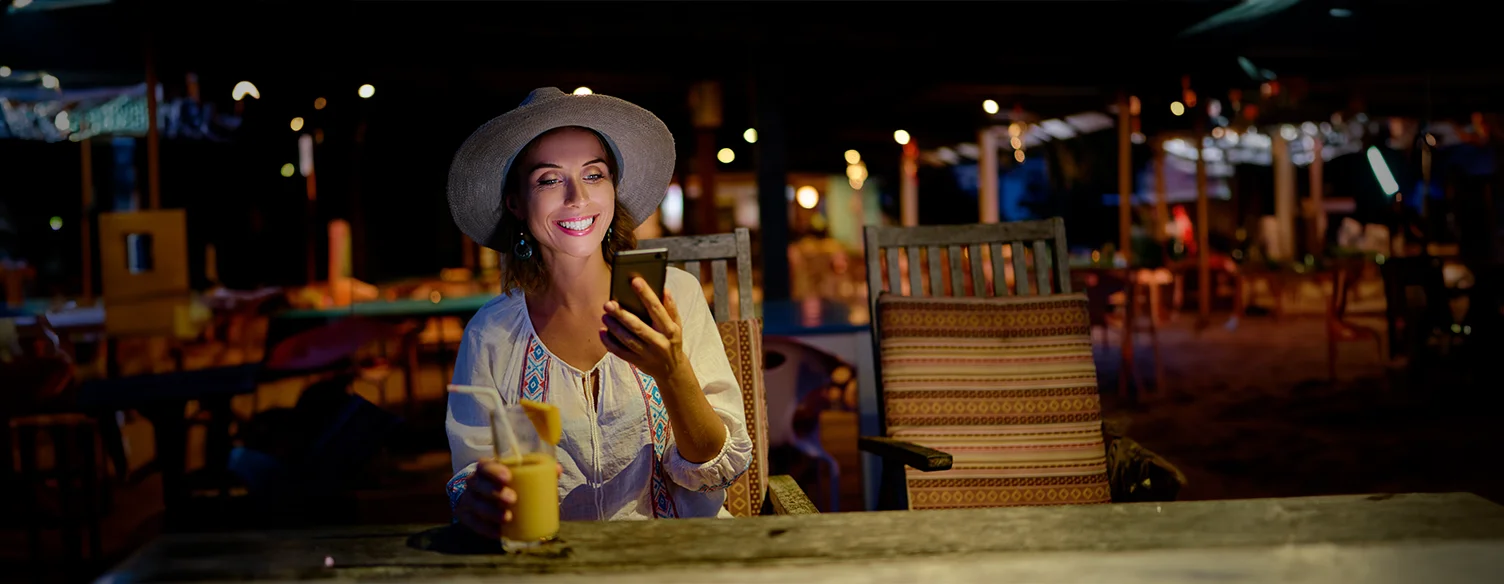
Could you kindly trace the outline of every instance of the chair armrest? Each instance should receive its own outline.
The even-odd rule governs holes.
[[[859,437],[859,450],[877,455],[887,461],[899,462],[906,466],[925,472],[948,470],[952,467],[952,456],[947,453],[908,442],[884,437]]]
[[[795,480],[790,475],[770,475],[768,486],[768,499],[773,515],[819,514],[819,512]]]
[[[1175,500],[1179,491],[1188,481],[1184,474],[1170,462],[1125,436],[1115,435],[1110,431],[1104,436],[1106,444],[1106,462],[1112,500],[1116,503],[1157,501],[1166,502]]]

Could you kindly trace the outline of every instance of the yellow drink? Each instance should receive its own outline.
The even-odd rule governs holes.
[[[511,472],[512,478],[510,485],[517,494],[517,499],[512,508],[512,521],[502,524],[501,531],[502,539],[521,544],[533,543],[552,539],[557,533],[559,525],[559,509],[557,463],[555,457],[548,453],[531,453],[523,456],[520,463],[515,459],[501,460]]]

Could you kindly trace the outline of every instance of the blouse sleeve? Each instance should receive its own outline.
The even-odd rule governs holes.
[[[698,281],[686,272],[671,269],[670,277],[676,280],[671,288],[683,323],[684,349],[708,402],[726,428],[726,439],[719,454],[704,463],[693,463],[683,458],[674,443],[668,450],[665,467],[671,479],[686,489],[697,491],[723,490],[733,484],[748,468],[752,453],[752,445],[746,426],[741,390],[733,373],[718,330]]]
[[[466,480],[474,472],[479,460],[493,452],[488,420],[490,405],[481,403],[471,394],[446,392],[447,400],[446,431],[451,451],[451,458],[454,474],[447,484],[446,489],[452,509],[464,491]],[[484,326],[483,319],[476,317],[467,327],[458,349],[451,383],[491,388],[498,387],[493,374],[494,347],[483,338]]]

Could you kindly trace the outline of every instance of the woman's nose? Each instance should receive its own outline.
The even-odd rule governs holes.
[[[582,206],[589,202],[589,195],[585,185],[578,181],[568,181],[565,196],[565,204],[571,206]]]

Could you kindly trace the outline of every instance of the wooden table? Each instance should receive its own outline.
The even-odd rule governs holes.
[[[497,545],[465,536],[448,527],[363,527],[312,531],[170,535],[151,544],[99,582],[291,580],[494,581],[601,582],[679,582],[1067,582],[1497,582],[1504,569],[1504,508],[1470,494],[1353,496],[1036,508],[856,513],[723,519],[564,524],[559,542],[519,556],[497,555]]]

